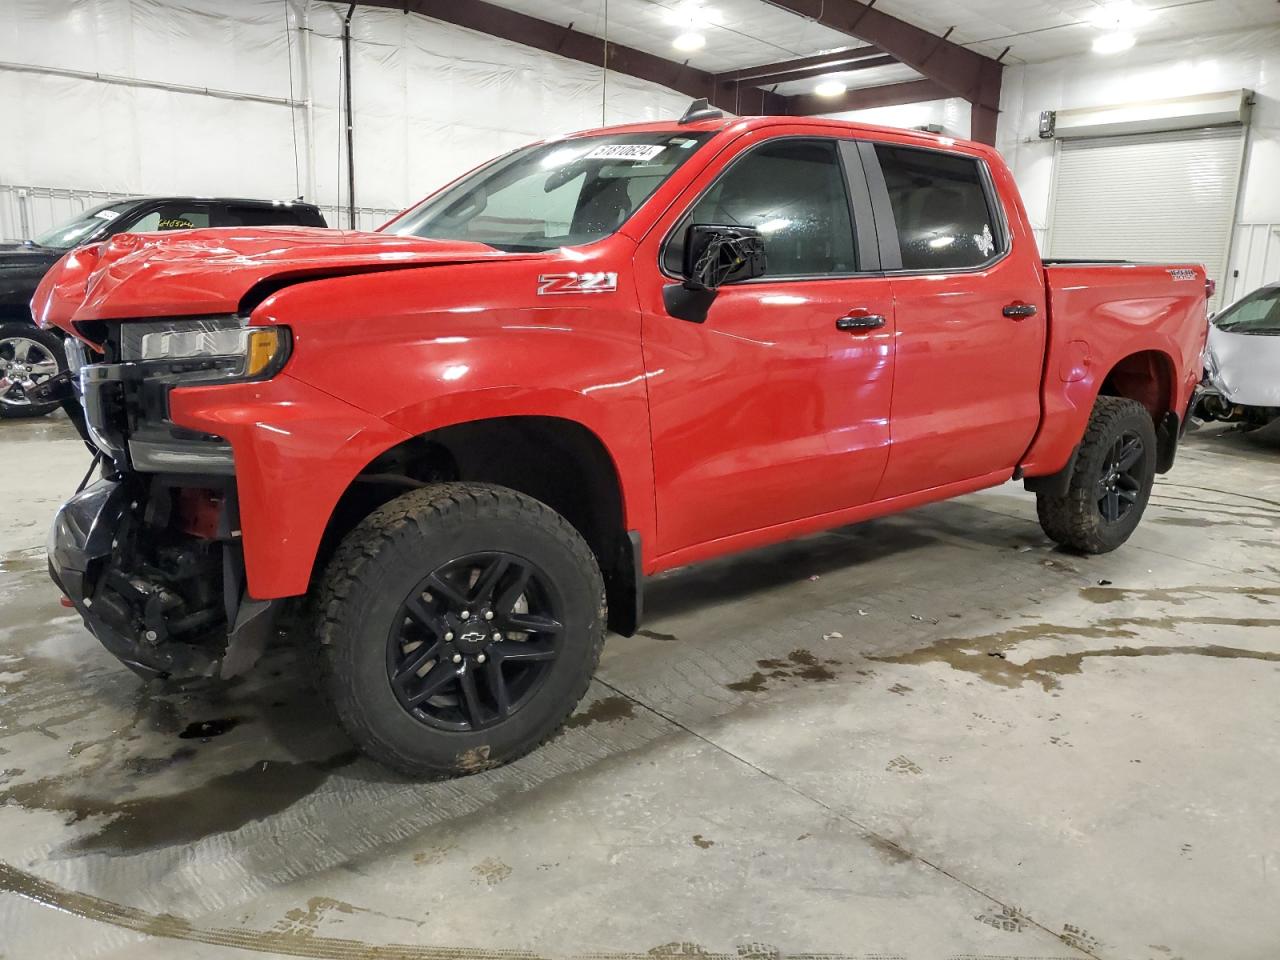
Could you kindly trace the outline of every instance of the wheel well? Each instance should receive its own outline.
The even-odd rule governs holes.
[[[1105,377],[1098,395],[1126,398],[1140,402],[1150,413],[1156,430],[1158,446],[1157,457],[1157,472],[1166,472],[1172,465],[1180,428],[1178,412],[1172,409],[1173,388],[1175,373],[1173,361],[1166,353],[1156,350],[1148,350],[1131,354],[1117,363]]]
[[[566,518],[579,532],[595,554],[606,583],[610,628],[629,636],[638,624],[637,559],[625,527],[621,486],[611,455],[596,435],[575,421],[552,417],[524,416],[487,419],[449,426],[408,440],[384,452],[365,467],[340,498],[326,529],[314,575],[318,575],[342,538],[377,507],[416,486],[454,480],[488,482],[513,489],[543,502]]]

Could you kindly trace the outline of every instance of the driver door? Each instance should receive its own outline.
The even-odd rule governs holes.
[[[894,323],[889,281],[871,273],[879,266],[865,183],[854,143],[798,126],[745,136],[696,181],[641,244],[637,253],[656,489],[658,555],[697,550],[698,545],[733,538],[749,542],[773,539],[764,528],[823,517],[871,501],[888,459]],[[663,287],[679,282],[685,232],[691,223],[753,226],[764,239],[767,267],[763,277],[720,287],[703,323],[676,318],[664,305]]]

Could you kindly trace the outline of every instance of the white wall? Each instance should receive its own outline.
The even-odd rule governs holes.
[[[1280,279],[1280,27],[1171,43],[1139,45],[1127,53],[1111,57],[1089,55],[1008,68],[1004,74],[997,144],[1014,171],[1034,228],[1041,240],[1047,227],[1054,160],[1053,142],[1037,138],[1040,111],[1117,104],[1245,88],[1256,92],[1224,300],[1228,302],[1265,282]]]
[[[40,189],[23,200],[27,221],[64,214],[90,193],[233,195],[268,198],[305,197],[333,209],[347,202],[340,105],[342,4],[278,0],[0,0],[0,104],[4,104],[4,135],[0,139],[0,238],[21,236],[16,187]],[[600,69],[415,15],[361,7],[353,17],[353,78],[358,206],[368,209],[364,225],[372,225],[482,161],[516,146],[562,132],[608,124],[678,116],[689,98],[646,82],[610,72],[604,105]],[[38,70],[102,74],[104,78],[56,75]],[[49,224],[29,221],[28,233]]]
[[[967,139],[971,136],[971,110],[969,102],[959,98],[939,100],[826,114],[830,118],[892,127],[913,128],[936,124],[942,127],[944,134],[958,138]]]

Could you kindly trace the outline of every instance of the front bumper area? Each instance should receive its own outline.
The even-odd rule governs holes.
[[[80,615],[86,626],[107,650],[144,678],[234,675],[252,666],[272,633],[280,603],[252,600],[240,588],[238,543],[187,536],[171,525],[173,506],[169,490],[152,488],[137,475],[101,480],[72,497],[58,510],[48,538],[49,574]]]

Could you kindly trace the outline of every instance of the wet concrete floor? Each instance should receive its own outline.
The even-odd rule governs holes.
[[[1034,522],[1034,502],[1015,485],[664,576],[651,583],[644,634],[608,640],[598,680],[561,737],[518,764],[455,782],[415,785],[358,757],[301,679],[296,647],[284,644],[239,683],[143,684],[116,663],[61,606],[44,570],[43,541],[51,511],[78,483],[87,459],[64,420],[0,424],[0,958],[322,956],[335,958],[752,957],[1275,958],[1280,945],[1280,452],[1223,429],[1193,433],[1132,543],[1109,557],[1084,559],[1055,551]]]

